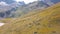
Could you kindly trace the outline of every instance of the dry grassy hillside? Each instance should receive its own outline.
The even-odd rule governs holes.
[[[27,16],[20,18],[22,19],[18,18],[10,23],[5,24],[4,26],[0,27],[0,34],[60,34],[60,3],[57,3],[57,4],[51,7],[47,8],[48,9],[41,11],[43,12],[39,12],[39,9],[38,12],[34,13],[30,14],[32,15],[28,14]]]

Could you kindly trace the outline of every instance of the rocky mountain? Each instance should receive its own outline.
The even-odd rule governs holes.
[[[4,18],[9,17],[10,17],[10,15],[11,13],[16,11],[19,6],[25,5],[25,3],[23,2],[17,2],[19,3],[15,2],[11,4],[7,4],[7,3],[2,1],[1,3],[0,1],[0,17]]]
[[[37,9],[40,9],[41,10],[49,6],[50,6],[42,1],[36,1],[28,4],[25,4],[24,1],[21,2],[18,2],[19,3],[15,2],[11,4],[8,4],[6,2],[0,2],[3,3],[4,5],[1,4],[0,7],[3,7],[3,8],[0,8],[0,17],[2,17],[2,18],[7,18],[7,17],[18,17],[25,14],[33,10],[37,10]],[[3,11],[2,9],[4,9]],[[7,4],[7,5],[6,4]],[[18,7],[19,7],[19,8]],[[17,11],[16,11],[17,10]]]
[[[57,3],[60,2],[60,0],[41,0],[51,6],[52,5]]]
[[[20,17],[20,16],[24,15],[34,10],[37,10],[38,9],[42,10],[50,6],[54,5],[55,4],[57,3],[60,2],[60,0],[56,0],[54,1],[54,0],[42,0],[42,1],[36,1],[28,4],[25,4],[24,1],[21,2],[18,2],[18,3],[17,2],[14,2],[11,0],[11,2],[13,2],[13,3],[10,4],[7,3],[8,0],[7,1],[6,0],[3,0],[4,2],[1,2],[1,4],[0,4],[0,17],[7,18],[8,17],[8,18],[11,18],[11,17]],[[5,5],[2,5],[2,3]],[[0,1],[2,1],[2,0],[0,0]],[[4,10],[2,10],[3,8]],[[6,2],[5,1],[6,1]]]
[[[25,2],[24,1],[20,1],[19,3],[18,1],[18,5],[25,5]]]
[[[34,10],[40,9],[41,10],[45,9],[46,8],[50,6],[42,1],[36,1],[34,2],[33,2],[23,6],[20,6],[16,12],[13,12],[15,13],[11,15],[14,17],[18,17],[26,14]]]
[[[60,2],[60,0],[50,0],[51,2],[56,3]]]
[[[39,11],[41,10],[38,10],[34,11],[36,10],[32,11],[36,13],[31,13],[33,12],[29,13],[29,15],[23,16],[21,19],[20,17],[14,20],[10,20],[10,23],[8,23],[4,25],[1,27],[0,28],[0,34],[60,34],[60,3],[58,3],[50,7],[45,9],[46,10]],[[9,22],[9,21],[8,20],[8,22]]]
[[[15,2],[17,1],[11,0],[0,0],[0,3],[2,1],[8,3],[6,4],[10,4]]]

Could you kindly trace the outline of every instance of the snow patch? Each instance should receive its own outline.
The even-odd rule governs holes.
[[[0,21],[0,26],[2,26],[6,23],[1,23]]]
[[[9,5],[5,2],[1,1],[0,4],[1,5]]]

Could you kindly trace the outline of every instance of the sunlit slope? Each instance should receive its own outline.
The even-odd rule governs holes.
[[[5,19],[0,19],[0,22],[5,23],[10,23],[17,18],[3,18]]]
[[[33,14],[32,13],[29,17],[29,15],[24,18],[21,19],[17,18],[18,19],[11,22],[13,23],[9,23],[1,27],[0,28],[0,34],[60,34],[60,3],[57,4],[47,9],[42,11],[43,12],[37,12]],[[39,11],[39,10],[38,9],[38,11]]]
[[[59,6],[60,5],[56,4],[52,6],[42,10],[38,9],[39,10],[31,10],[33,11],[23,16],[20,17],[22,18],[29,17],[29,16],[37,14],[37,13],[46,12],[46,10],[50,12],[52,10],[55,8],[57,8],[58,5]],[[52,7],[53,7],[53,8],[52,9]],[[48,10],[48,9],[49,9],[50,10]],[[57,5],[57,6],[56,6],[56,5]]]

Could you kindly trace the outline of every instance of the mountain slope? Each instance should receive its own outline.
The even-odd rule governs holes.
[[[37,1],[27,4],[26,5],[23,1],[21,2],[17,2],[19,3],[15,2],[11,3],[13,4],[9,4],[5,3],[8,4],[6,6],[1,4],[0,9],[0,17],[2,18],[6,18],[17,17],[21,17],[19,16],[24,15],[29,12],[33,10],[41,9],[39,10],[41,10],[46,8],[50,6],[42,1]],[[2,1],[1,3],[3,3]],[[19,6],[20,6],[20,7],[19,8]],[[3,9],[3,10],[2,11],[2,9]]]
[[[55,5],[46,9],[46,10],[41,11],[43,12],[37,12],[32,15],[29,16],[21,19],[19,18],[18,18],[10,23],[5,24],[4,26],[0,27],[0,34],[60,34],[60,3],[59,3]],[[40,11],[39,9],[38,11]]]
[[[57,3],[60,2],[60,0],[41,0],[51,6],[52,5]]]
[[[15,11],[13,15],[12,13],[12,16],[17,17],[19,17],[28,13],[32,11],[33,10],[37,10],[38,9],[42,10],[50,6],[42,1],[36,1],[31,3],[30,3],[25,6],[20,7],[22,6],[20,6],[16,12]]]

